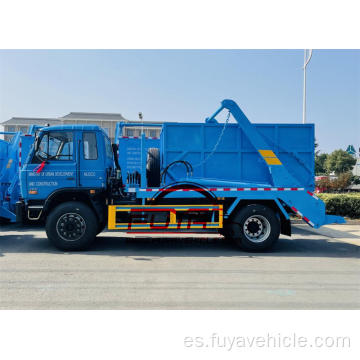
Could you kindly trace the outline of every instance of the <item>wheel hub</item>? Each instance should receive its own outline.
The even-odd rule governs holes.
[[[246,219],[243,228],[246,238],[252,242],[258,243],[264,241],[269,237],[271,228],[269,222],[264,216],[260,215],[253,215]]]
[[[80,239],[85,232],[86,228],[86,224],[84,219],[78,214],[74,213],[66,213],[59,218],[56,225],[56,230],[58,234],[63,240],[68,241],[75,241]]]
[[[261,232],[263,228],[262,224],[257,218],[253,218],[251,219],[250,219],[247,225],[248,234],[251,236],[256,236],[261,233]]]

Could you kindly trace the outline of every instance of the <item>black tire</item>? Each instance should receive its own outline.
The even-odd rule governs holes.
[[[255,204],[251,204],[240,209],[236,215],[235,215],[227,234],[235,243],[240,248],[247,251],[263,251],[268,250],[273,246],[280,236],[280,221],[273,210],[265,205]]]
[[[150,187],[159,187],[160,185],[160,153],[158,148],[149,148],[148,150],[147,157],[146,172],[147,182],[147,186]]]
[[[80,202],[72,201],[58,205],[47,217],[46,222],[46,231],[48,239],[59,249],[65,251],[75,251],[84,250],[90,247],[94,240],[98,230],[98,220],[92,209],[85,204]]]

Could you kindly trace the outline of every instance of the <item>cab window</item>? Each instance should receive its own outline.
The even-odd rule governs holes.
[[[44,134],[41,140],[38,148],[33,159],[33,163],[37,163],[40,161],[50,160],[55,161],[66,161],[73,160],[73,133],[60,131],[58,132],[48,132]]]
[[[96,160],[98,157],[97,147],[96,134],[93,132],[84,132],[83,135],[83,149],[84,159],[87,160]]]

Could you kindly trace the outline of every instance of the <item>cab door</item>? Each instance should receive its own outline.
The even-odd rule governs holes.
[[[82,138],[80,142],[80,186],[88,188],[105,188],[106,184],[106,177],[104,169],[104,152],[99,150],[102,148],[102,136],[100,132],[96,131],[82,131]]]
[[[27,188],[29,199],[46,199],[52,193],[57,190],[64,188],[75,188],[77,184],[76,150],[76,133],[72,131],[66,131],[61,130],[57,131],[48,131],[44,132],[40,142],[38,150],[34,154],[31,163],[26,166]]]

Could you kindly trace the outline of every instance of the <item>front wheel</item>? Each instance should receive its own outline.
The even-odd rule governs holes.
[[[242,249],[249,251],[262,251],[270,249],[278,239],[280,234],[280,221],[273,210],[266,206],[258,204],[251,204],[239,210],[239,211],[234,218],[230,228],[231,239]]]
[[[87,205],[80,202],[71,201],[58,205],[48,216],[46,220],[46,231],[48,239],[59,249],[65,251],[73,251],[84,250],[90,247],[94,240],[98,230],[98,221],[93,211]]]

